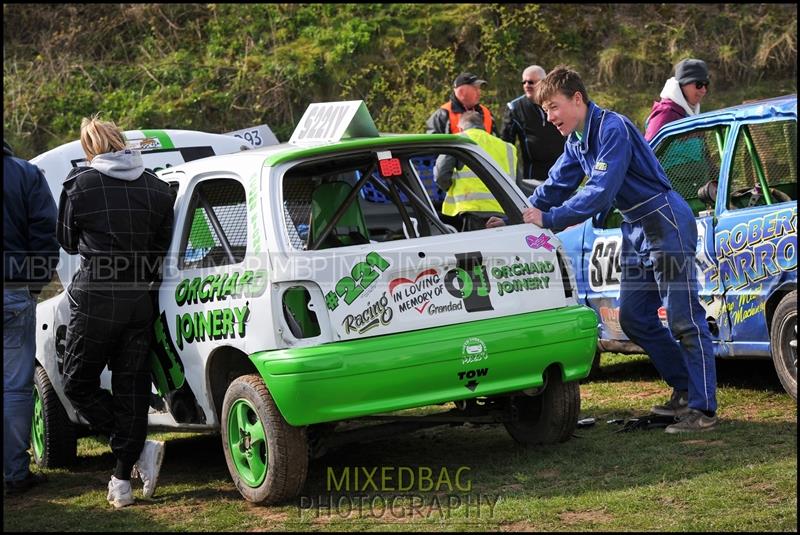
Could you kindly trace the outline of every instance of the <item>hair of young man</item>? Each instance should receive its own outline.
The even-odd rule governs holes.
[[[99,112],[88,118],[83,118],[81,123],[80,134],[80,143],[88,159],[90,159],[100,154],[119,151],[124,149],[126,144],[122,131],[116,124],[110,121],[103,121],[99,119]]]
[[[465,130],[469,128],[483,128],[483,119],[479,112],[475,111],[465,111],[461,116],[459,120],[459,126],[461,130]]]
[[[577,72],[565,65],[559,65],[552,70],[536,87],[536,91],[535,96],[537,103],[541,104],[559,93],[563,95],[567,98],[571,98],[577,92],[581,93],[584,103],[588,105],[589,100],[587,92],[583,83]]]

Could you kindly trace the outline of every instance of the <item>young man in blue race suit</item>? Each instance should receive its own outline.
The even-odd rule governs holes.
[[[551,122],[567,140],[563,153],[551,169],[548,178],[529,198],[533,206],[523,212],[523,220],[545,228],[561,229],[580,223],[592,216],[599,223],[613,206],[623,214],[620,292],[620,324],[627,336],[645,350],[662,377],[674,390],[668,403],[653,407],[653,413],[676,416],[679,420],[665,429],[669,433],[710,430],[716,426],[716,376],[713,350],[704,310],[699,302],[695,266],[697,231],[693,213],[684,199],[675,192],[651,148],[627,117],[599,107],[589,100],[585,87],[577,73],[565,66],[558,66],[537,86],[537,98]],[[663,303],[667,310],[669,330],[659,321],[657,310]],[[585,176],[589,177],[586,185],[571,198]],[[488,227],[502,224],[502,220],[495,218],[486,223]]]

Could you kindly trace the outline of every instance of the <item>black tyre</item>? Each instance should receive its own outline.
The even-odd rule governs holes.
[[[797,291],[794,290],[782,298],[774,312],[772,319],[770,331],[770,339],[773,362],[778,376],[784,388],[796,402],[797,398]]]
[[[247,501],[265,505],[277,503],[293,498],[301,491],[306,479],[309,458],[305,427],[292,427],[283,418],[261,377],[257,375],[246,375],[236,379],[230,384],[224,397],[221,419],[222,442],[229,471],[238,490]]]
[[[50,468],[64,467],[74,464],[77,456],[77,429],[70,421],[43,367],[37,366],[34,375],[34,408],[31,432],[31,440],[34,462],[41,467]]]
[[[511,437],[520,444],[530,445],[541,444],[552,444],[566,441],[570,438],[575,428],[580,410],[580,391],[578,381],[563,383],[559,369],[551,369],[548,374],[546,387],[543,393],[534,397],[526,396],[515,396],[512,401],[516,410],[516,420],[504,424]]]

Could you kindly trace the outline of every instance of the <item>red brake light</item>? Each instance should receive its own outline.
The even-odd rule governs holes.
[[[402,175],[402,170],[400,160],[397,158],[392,158],[386,159],[379,160],[379,168],[381,176],[385,178]]]

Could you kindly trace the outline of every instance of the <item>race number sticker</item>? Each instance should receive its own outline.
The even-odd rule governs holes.
[[[375,137],[379,135],[372,119],[362,100],[324,103],[313,103],[309,105],[290,139],[288,143],[301,144],[338,141],[347,135],[351,137]]]
[[[260,148],[266,146],[276,145],[280,142],[267,125],[261,125],[226,133],[228,134],[246,141],[255,148]]]
[[[621,236],[611,236],[596,239],[593,245],[589,263],[589,284],[592,291],[607,291],[618,290],[621,270],[620,266]]]

